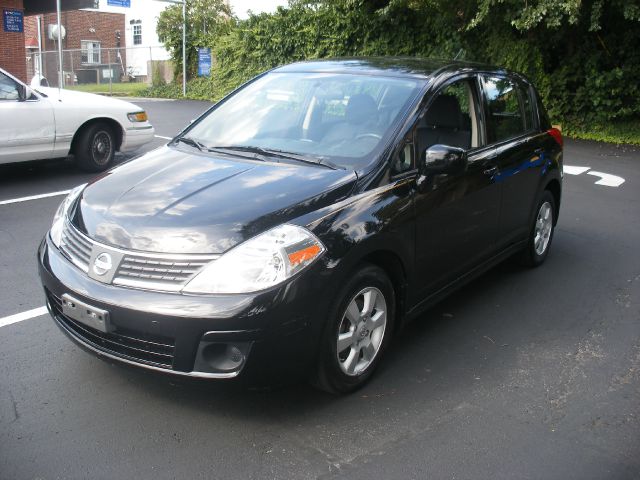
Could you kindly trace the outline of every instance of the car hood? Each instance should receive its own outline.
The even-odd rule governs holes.
[[[60,89],[48,87],[37,87],[35,90],[46,95],[50,102],[61,102],[70,105],[77,105],[82,107],[91,106],[92,110],[96,107],[104,107],[115,108],[129,113],[142,110],[141,108],[132,103],[111,97],[83,92],[64,89]]]
[[[270,228],[345,198],[352,191],[357,179],[356,172],[303,165],[255,161],[185,152],[172,147],[162,147],[103,174],[86,187],[72,215],[72,221],[76,227],[95,240],[112,246],[143,251],[167,253],[221,253],[246,240]]]

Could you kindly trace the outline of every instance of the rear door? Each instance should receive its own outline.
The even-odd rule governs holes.
[[[502,198],[500,211],[498,247],[505,247],[526,237],[529,225],[529,218],[540,180],[547,162],[542,146],[546,134],[541,133],[534,114],[533,92],[530,86],[514,77],[490,74],[482,76],[481,84],[484,92],[487,121],[487,135],[489,143],[495,146],[498,171],[494,180],[502,186]]]

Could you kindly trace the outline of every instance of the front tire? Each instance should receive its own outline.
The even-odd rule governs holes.
[[[337,297],[338,301],[329,318],[329,322],[323,336],[314,384],[319,388],[331,393],[348,393],[362,387],[372,376],[392,336],[395,317],[395,297],[392,284],[385,272],[377,266],[367,265],[360,268],[346,284]]]
[[[90,172],[98,172],[103,171],[110,167],[113,162],[116,148],[115,136],[111,127],[103,122],[90,125],[81,132],[74,152],[78,166],[83,170]]]
[[[556,202],[554,197],[549,190],[545,190],[540,197],[537,203],[535,216],[531,227],[527,244],[521,255],[520,260],[523,265],[530,267],[536,267],[542,264],[545,260],[549,252],[553,237],[555,225]]]

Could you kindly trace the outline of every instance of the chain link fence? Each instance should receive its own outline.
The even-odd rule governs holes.
[[[125,83],[136,84],[141,88],[154,84],[170,82],[173,78],[173,68],[166,52],[162,47],[101,48],[97,42],[86,42],[81,49],[63,50],[63,84],[65,88],[111,93],[125,89]],[[40,53],[34,50],[27,54],[27,74],[32,86],[41,85],[59,87],[59,55],[57,51],[44,51]]]

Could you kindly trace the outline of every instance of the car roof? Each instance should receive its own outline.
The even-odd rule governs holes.
[[[441,75],[449,76],[464,72],[481,71],[485,72],[508,73],[505,69],[479,63],[472,62],[414,57],[354,57],[350,58],[336,58],[298,62],[275,68],[274,72],[335,73],[344,73],[379,76],[420,78],[426,79]]]

